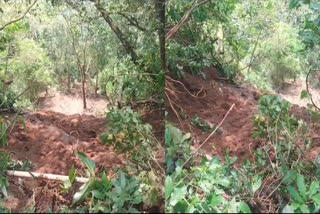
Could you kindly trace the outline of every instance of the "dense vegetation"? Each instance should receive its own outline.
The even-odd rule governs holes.
[[[313,161],[308,157],[319,137],[313,134],[319,130],[320,114],[320,63],[319,59],[320,41],[320,2],[308,0],[186,0],[119,1],[99,0],[68,0],[62,1],[24,0],[8,1],[0,1],[0,212],[44,212],[37,200],[19,210],[9,209],[6,203],[10,197],[10,186],[28,189],[22,178],[14,180],[9,172],[22,171],[33,172],[33,163],[28,160],[22,161],[12,158],[15,154],[9,150],[13,138],[32,141],[34,136],[28,138],[29,128],[34,132],[34,123],[49,130],[49,123],[61,131],[66,139],[72,139],[72,155],[82,164],[83,168],[71,166],[66,180],[60,181],[54,197],[71,203],[46,204],[46,212],[102,212],[111,213],[164,211],[182,213],[200,212],[205,213],[241,212],[320,213],[320,160],[319,151]],[[50,121],[42,121],[37,117],[32,117],[32,113],[41,112],[41,99],[45,99],[58,93],[72,98],[80,96],[83,112],[88,109],[90,99],[98,98],[108,102],[108,107],[105,112],[105,128],[103,132],[84,130],[91,140],[103,146],[103,151],[125,161],[123,166],[114,166],[106,169],[83,151],[74,149],[82,139],[77,129],[69,131],[54,118]],[[249,148],[251,157],[242,159],[231,154],[228,147],[223,155],[209,156],[201,147],[211,138],[224,135],[226,130],[221,126],[232,110],[239,108],[254,104],[257,112],[250,112],[250,137],[260,143],[253,149]],[[181,100],[188,100],[188,109],[193,106],[192,99],[200,99],[211,117],[221,117],[215,113],[225,108],[220,124],[213,124],[200,116],[200,109],[192,109],[199,112],[188,115],[188,111],[180,104]],[[305,89],[299,92],[298,99],[306,108],[294,106],[280,96],[288,85],[301,86]],[[187,83],[190,77],[212,82],[211,88],[196,88]],[[63,119],[71,124],[84,124],[81,118],[88,115],[84,114],[75,119],[65,115]],[[166,120],[164,139],[155,118]],[[216,99],[211,104],[205,96],[213,87]],[[229,96],[234,101],[248,99],[241,104],[226,103]],[[229,93],[222,100],[218,100],[220,94]],[[192,129],[200,130],[199,135],[193,135]],[[221,109],[211,108],[218,102]],[[17,137],[16,130],[26,134]],[[190,133],[183,122],[188,121]],[[205,138],[200,144],[198,136]],[[241,93],[231,94],[230,89]],[[62,143],[52,136],[58,145]],[[80,176],[83,184],[78,186]],[[237,124],[238,117],[231,122]],[[296,112],[308,114],[302,116]],[[90,117],[91,121],[99,118]]]
[[[201,151],[192,149],[193,141],[196,137],[182,131],[181,120],[187,117],[183,107],[174,102],[179,93],[173,85],[176,81],[168,77],[166,92],[169,109],[180,123],[166,123],[166,177],[165,186],[166,212],[202,212],[206,213],[235,212],[248,213],[252,212],[313,213],[319,212],[320,207],[319,166],[319,156],[313,161],[309,161],[305,158],[312,149],[311,125],[303,120],[298,120],[291,112],[291,104],[274,95],[262,96],[259,101],[259,113],[254,116],[252,136],[260,142],[258,149],[252,151],[253,160],[237,161],[238,157],[232,157],[227,149],[225,157],[208,157]],[[235,0],[225,1],[181,1],[169,0],[167,4],[167,26],[172,29],[179,24],[179,29],[170,37],[170,30],[167,36],[167,47],[168,75],[185,83],[184,79],[187,73],[201,76],[206,80],[204,69],[213,66],[217,68],[221,80],[228,80],[239,87],[246,82],[263,91],[277,93],[284,89],[286,84],[306,78],[307,73],[310,77],[306,81],[313,90],[318,87],[319,54],[319,15],[320,3],[316,1],[293,0],[289,1],[239,1]],[[206,134],[218,132],[215,126],[211,126],[197,116],[189,118],[191,125],[202,130]],[[315,102],[308,104],[310,116],[319,124],[319,113]],[[303,90],[300,99],[309,99],[313,94],[309,91]],[[192,95],[197,98],[201,90]],[[314,95],[314,100],[319,99]],[[189,96],[192,92],[188,91]]]
[[[113,181],[109,180],[104,172],[97,172],[94,162],[82,153],[77,154],[87,168],[87,175],[90,179],[74,196],[73,205],[63,211],[68,212],[74,210],[90,212],[135,212],[149,209],[156,206],[160,207],[161,193],[163,192],[164,172],[155,158],[155,153],[158,148],[161,152],[161,143],[153,136],[152,127],[143,123],[140,115],[132,110],[129,105],[155,103],[160,109],[163,102],[164,69],[163,71],[164,53],[164,1],[87,1],[0,1],[0,109],[4,114],[16,112],[13,118],[0,121],[1,144],[0,199],[8,199],[7,189],[9,185],[6,174],[7,169],[28,170],[27,168],[18,168],[7,152],[8,138],[15,126],[21,120],[25,127],[25,122],[21,116],[26,109],[35,110],[39,108],[39,97],[53,88],[65,94],[72,94],[78,88],[83,100],[83,109],[87,108],[87,97],[102,97],[110,102],[107,118],[109,122],[108,133],[101,135],[102,144],[114,145],[116,153],[126,157],[127,166],[121,169]],[[77,170],[72,168],[69,174],[69,179],[61,187],[63,193],[67,194],[74,186]],[[49,206],[47,211],[58,212]],[[144,149],[142,154],[137,148]],[[1,212],[6,210],[1,206]]]

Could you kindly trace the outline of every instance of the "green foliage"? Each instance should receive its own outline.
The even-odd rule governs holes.
[[[182,165],[184,160],[185,160],[189,157],[191,153],[191,149],[190,138],[191,137],[190,133],[184,134],[177,128],[171,125],[167,125],[165,133],[165,157],[166,171],[167,175],[169,175],[174,172],[175,168]]]
[[[303,7],[304,4],[309,6],[309,10],[307,13],[303,14],[304,25],[301,27],[300,36],[303,41],[307,46],[311,48],[315,46],[315,45],[319,45],[320,39],[319,34],[320,18],[319,14],[320,10],[320,3],[316,1],[302,0],[301,1],[297,0],[291,0],[289,6],[290,9],[293,9],[298,10],[298,8]]]
[[[107,127],[108,132],[100,136],[103,144],[109,143],[107,144],[113,145],[118,154],[126,154],[129,158],[129,159],[138,164],[138,166],[149,170],[151,168],[149,163],[152,159],[152,149],[155,145],[156,140],[152,134],[152,127],[148,124],[143,124],[142,120],[139,114],[133,111],[130,107],[120,109],[112,109],[107,115],[108,124]]]
[[[165,182],[165,186],[166,212],[184,213],[205,212],[247,212],[251,213],[251,210],[246,203],[236,196],[228,199],[227,199],[222,196],[228,192],[238,193],[239,175],[229,167],[237,160],[226,155],[227,163],[222,163],[218,157],[215,157],[210,161],[203,159],[199,166],[193,166],[192,163],[190,168],[184,169],[182,167],[183,162],[190,156],[190,134],[183,135],[180,130],[170,125],[168,125],[166,129],[166,168],[167,174]]]
[[[125,173],[121,171],[118,174],[118,178],[112,181],[108,179],[104,171],[101,175],[101,178],[96,177],[95,172],[95,165],[94,161],[88,158],[82,153],[78,153],[80,159],[86,166],[89,173],[89,181],[82,186],[81,186],[79,190],[74,196],[73,204],[76,205],[85,200],[89,200],[90,207],[86,207],[89,212],[103,212],[107,213],[132,212],[136,213],[139,211],[135,208],[143,202],[143,198],[142,193],[140,189],[140,182],[138,178],[134,176],[130,176]],[[69,176],[71,176],[70,181],[74,180],[75,174],[75,170],[72,170]]]
[[[245,213],[261,209],[245,202],[255,200],[265,194],[269,195],[271,191],[277,199],[274,204],[282,213],[305,212],[319,212],[319,197],[320,193],[319,182],[319,165],[316,160],[314,164],[301,159],[310,146],[308,125],[302,120],[297,121],[295,117],[289,114],[290,104],[275,96],[263,96],[259,101],[259,114],[255,116],[254,125],[256,129],[253,134],[260,139],[261,145],[254,154],[255,159],[253,163],[247,160],[235,167],[236,158],[231,158],[227,153],[223,163],[217,156],[208,161],[205,157],[198,161],[193,161],[182,169],[184,162],[190,155],[190,134],[183,135],[181,131],[168,124],[166,131],[166,166],[167,174],[165,185],[166,212],[241,212]],[[270,179],[279,181],[270,183]]]
[[[290,203],[291,204],[286,205],[283,210],[282,212],[288,212],[288,211],[300,213],[315,213],[319,212],[320,208],[320,192],[319,181],[314,181],[308,186],[305,182],[305,176],[298,174],[296,179],[296,183],[295,186],[291,185],[287,186],[287,190],[289,194],[292,199]]]
[[[259,114],[255,115],[254,121],[254,125],[257,130],[253,131],[253,135],[260,138],[262,137],[266,137],[270,134],[280,133],[280,130],[287,129],[291,133],[296,131],[298,124],[296,120],[293,116],[289,116],[290,104],[289,102],[283,102],[281,97],[276,96],[262,96],[259,101]]]
[[[6,199],[8,196],[7,192],[7,188],[9,185],[9,183],[7,179],[4,174],[5,172],[9,167],[9,160],[10,162],[9,156],[8,154],[4,152],[0,152],[0,188],[1,192]]]
[[[178,77],[180,78],[184,77],[184,72],[186,71],[195,74],[202,74],[203,68],[208,67],[212,65],[223,64],[219,71],[225,76],[230,77],[236,73],[229,69],[227,64],[224,64],[225,61],[217,53],[216,49],[218,49],[218,40],[224,40],[224,38],[220,38],[217,34],[220,22],[228,26],[230,16],[236,5],[239,1],[233,0],[231,1],[220,1],[210,2],[194,10],[188,20],[188,23],[181,27],[175,36],[168,43],[167,56],[169,70]],[[169,26],[173,26],[179,22],[183,16],[185,12],[191,8],[193,2],[187,1],[176,1],[172,0],[167,2],[167,21]],[[234,43],[230,38],[227,42]]]
[[[73,166],[72,168],[69,172],[69,179],[67,181],[63,182],[64,183],[60,185],[61,191],[63,193],[68,193],[72,187],[75,182],[76,174],[76,170]]]
[[[108,144],[113,145],[117,153],[125,155],[127,160],[127,167],[131,171],[138,171],[138,174],[140,182],[140,191],[144,193],[142,198],[144,207],[149,208],[159,204],[159,195],[163,190],[161,186],[162,180],[160,169],[154,154],[157,141],[153,135],[151,126],[148,124],[143,124],[142,120],[139,114],[133,111],[130,107],[120,109],[113,109],[107,114],[108,123],[107,130],[108,132],[100,135],[103,144]]]
[[[0,135],[1,133],[0,137],[1,147],[6,147],[8,146],[7,131],[7,124],[3,121],[1,115],[0,118]]]
[[[106,95],[114,105],[118,101],[125,105],[132,102],[148,99],[151,96],[155,94],[159,94],[159,91],[162,90],[164,83],[164,73],[160,73],[153,75],[154,79],[149,74],[142,71],[138,66],[133,64],[128,58],[110,58],[110,59],[103,71],[101,72],[101,76],[99,82],[100,87],[104,89]]]
[[[214,157],[211,161],[202,161],[201,165],[192,167],[188,170],[177,167],[175,171],[172,175],[168,175],[166,179],[166,212],[187,213],[202,212],[206,213],[211,212],[229,212],[234,213],[238,212],[247,213],[251,213],[251,208],[235,194],[237,185],[239,182],[239,175],[234,171],[230,169],[230,163],[223,164],[218,157]],[[227,192],[231,192],[234,196],[231,198],[225,198],[224,196]]]
[[[202,133],[205,134],[209,132],[212,132],[216,127],[214,125],[210,125],[205,121],[201,119],[201,118],[196,115],[191,121],[191,124],[195,127],[200,129],[204,132]],[[216,133],[220,135],[221,133],[222,135],[222,131],[219,128]]]

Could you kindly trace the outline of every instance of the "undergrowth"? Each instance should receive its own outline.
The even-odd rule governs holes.
[[[260,140],[261,144],[260,148],[253,152],[253,161],[246,160],[242,163],[235,164],[237,159],[229,156],[228,150],[223,162],[219,157],[213,157],[210,161],[206,157],[194,158],[183,168],[184,163],[191,154],[190,149],[191,145],[190,134],[184,134],[178,129],[168,123],[166,129],[166,168],[167,172],[165,197],[166,201],[166,212],[240,212],[244,213],[257,212],[273,212],[288,213],[297,212],[318,213],[320,208],[320,193],[319,178],[320,166],[319,157],[313,162],[307,161],[305,157],[311,145],[310,134],[310,127],[302,120],[298,120],[289,113],[291,107],[289,103],[276,96],[263,96],[259,102],[259,112],[254,118],[254,125],[253,136]]]

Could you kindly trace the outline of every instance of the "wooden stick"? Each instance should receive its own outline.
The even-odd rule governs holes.
[[[233,108],[235,104],[232,104],[232,105],[228,111],[225,115],[224,117],[218,125],[211,133],[203,142],[190,156],[184,163],[182,166],[182,169],[186,164],[187,163],[188,163],[194,154],[196,154],[201,148],[211,137],[218,129],[222,124],[226,118],[229,114],[230,112]]]
[[[69,176],[51,174],[41,173],[32,172],[22,171],[7,170],[6,173],[9,176],[22,177],[31,178],[35,177],[36,178],[41,178],[51,180],[65,181],[69,180]],[[89,181],[89,179],[88,178],[80,177],[76,177],[75,180],[76,182],[81,183],[85,183]]]

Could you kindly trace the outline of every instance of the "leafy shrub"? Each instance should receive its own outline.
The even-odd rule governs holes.
[[[142,194],[139,190],[140,186],[138,178],[134,176],[129,176],[121,171],[118,174],[118,178],[112,181],[108,179],[108,178],[104,172],[102,173],[101,178],[98,178],[95,173],[95,164],[93,160],[87,158],[84,154],[79,152],[78,155],[82,161],[86,166],[89,177],[89,181],[80,187],[79,192],[75,193],[73,201],[73,204],[76,205],[86,199],[90,199],[90,206],[87,208],[89,212],[124,213],[129,212],[137,213],[136,206],[142,203]]]
[[[188,133],[184,135],[183,134],[179,129],[171,125],[167,125],[165,135],[165,157],[166,169],[166,173],[170,175],[175,169],[177,166],[181,166],[182,165],[184,160],[185,160],[190,156],[191,152],[190,133]]]
[[[289,116],[290,104],[289,102],[283,102],[281,97],[277,96],[262,96],[259,101],[259,114],[255,115],[254,122],[254,127],[257,129],[253,133],[254,137],[267,137],[270,132],[273,134],[284,128],[288,128],[290,132],[295,132],[298,124],[296,120],[293,116]]]
[[[119,109],[113,109],[108,113],[107,118],[108,120],[107,133],[101,134],[101,139],[103,144],[109,144],[114,146],[114,148],[118,154],[122,154],[126,156],[127,163],[127,167],[130,171],[137,172],[141,183],[141,189],[144,193],[143,200],[143,205],[149,208],[158,204],[160,195],[163,190],[162,186],[160,185],[163,181],[163,173],[161,168],[155,157],[155,149],[157,145],[157,141],[152,132],[152,127],[148,124],[144,124],[139,114],[133,111],[130,107]]]
[[[190,155],[190,133],[184,134],[178,129],[168,124],[166,128],[166,173],[167,171],[165,186],[166,212],[186,213],[203,212],[250,212],[249,206],[238,197],[226,198],[222,197],[228,192],[236,193],[238,188],[239,175],[229,167],[237,160],[234,158],[230,158],[226,156],[226,163],[222,163],[218,157],[215,157],[210,161],[203,159],[198,167],[191,164],[190,168],[184,169],[182,167],[183,163]]]
[[[143,124],[142,120],[139,114],[135,112],[129,107],[126,107],[121,109],[112,109],[107,115],[108,124],[107,127],[107,133],[101,135],[102,144],[107,144],[113,145],[118,154],[125,154],[131,160],[137,163],[141,164],[140,167],[144,166],[147,170],[151,168],[148,162],[149,162],[152,156],[152,148],[155,144],[156,141],[152,134],[152,127],[148,124]]]
[[[319,185],[320,173],[320,157],[313,163],[304,160],[303,156],[310,146],[308,125],[302,120],[297,121],[294,116],[289,114],[290,104],[275,96],[263,96],[259,101],[259,114],[255,115],[254,127],[257,129],[253,132],[256,138],[260,138],[261,146],[255,151],[253,163],[247,160],[235,167],[236,158],[229,157],[228,150],[223,162],[217,156],[209,160],[204,156],[200,161],[194,161],[183,168],[185,160],[190,156],[190,149],[191,143],[188,139],[192,136],[188,134],[183,135],[181,131],[168,124],[166,130],[166,167],[167,172],[165,197],[166,201],[166,212],[237,212],[266,211],[261,207],[257,207],[253,202],[266,203],[259,200],[264,196],[276,208],[272,211],[280,210],[280,212],[319,212],[320,189]]]

